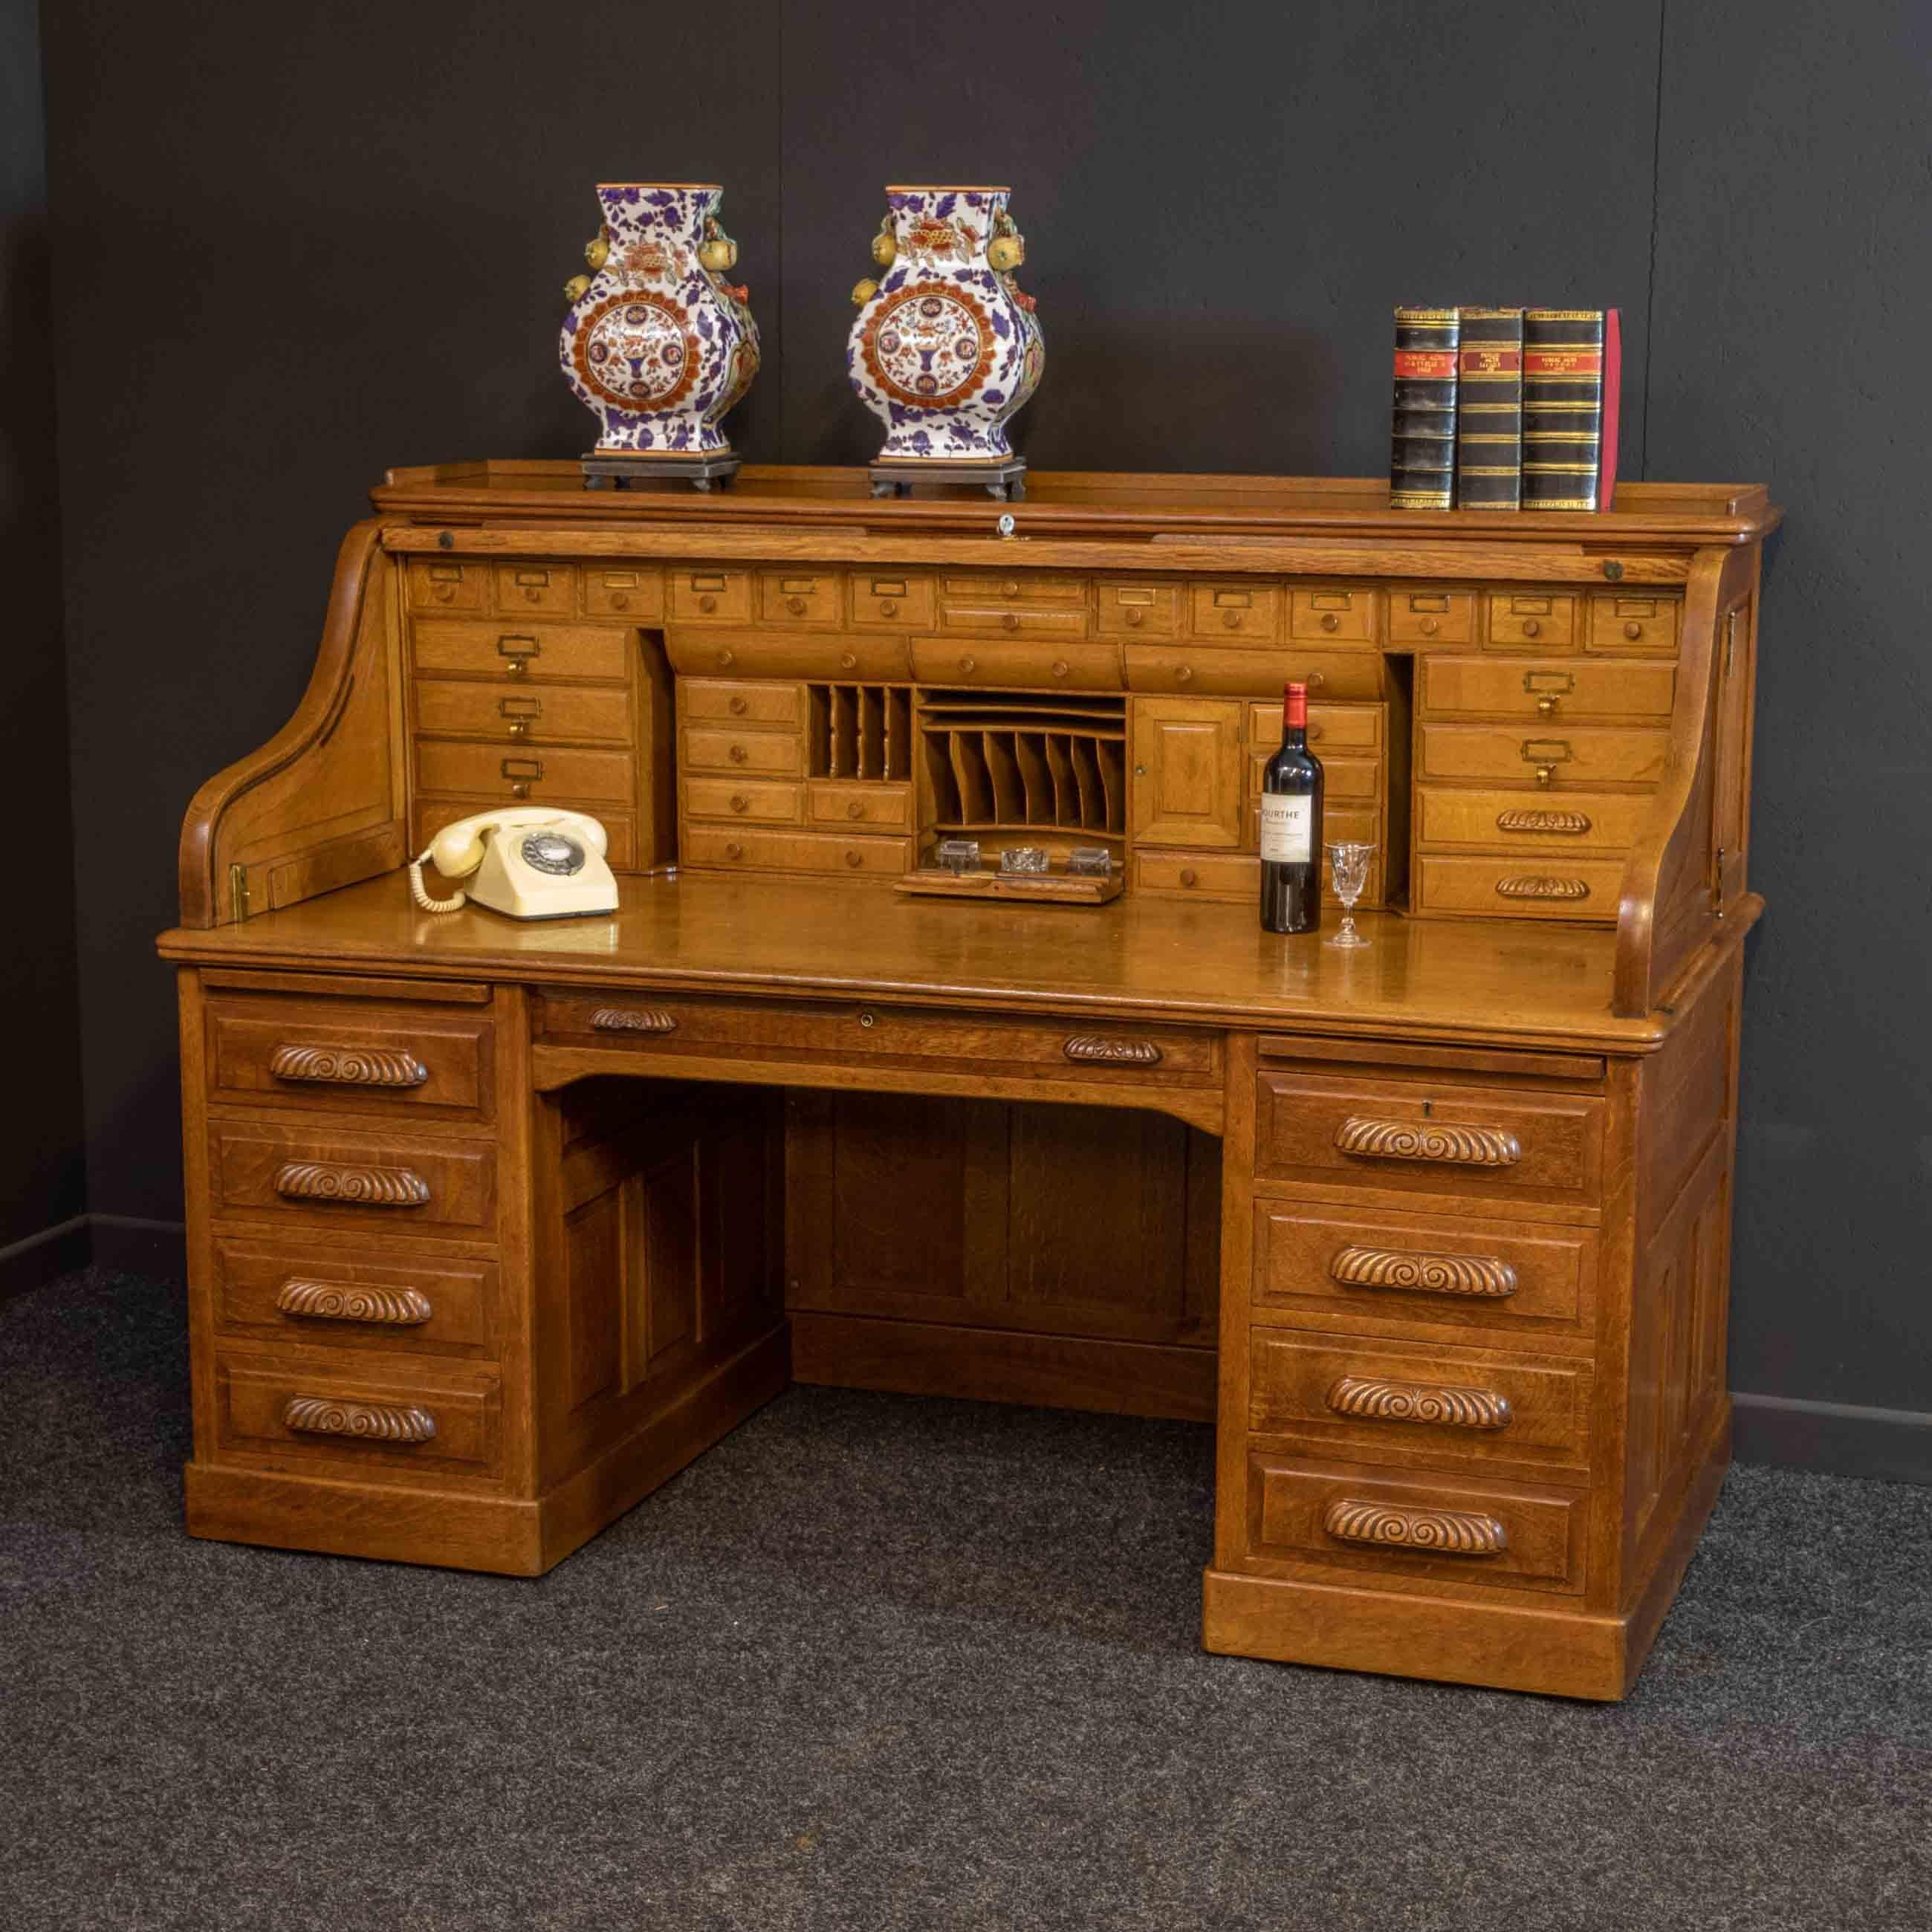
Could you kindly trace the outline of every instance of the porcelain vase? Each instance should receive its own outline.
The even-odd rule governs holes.
[[[730,447],[719,422],[747,391],[759,365],[759,338],[744,289],[726,280],[738,250],[716,217],[723,190],[712,184],[624,183],[598,185],[603,226],[585,251],[592,274],[577,278],[565,290],[571,303],[560,334],[560,361],[567,382],[598,421],[598,452],[700,458],[728,453]]]
[[[860,309],[848,343],[848,372],[853,387],[887,428],[878,462],[1004,462],[1013,458],[1006,427],[1039,385],[1045,352],[1033,298],[1020,291],[1013,273],[1024,258],[1024,241],[1007,211],[1008,188],[981,187],[888,187],[886,214],[873,248],[884,273],[854,290]]]

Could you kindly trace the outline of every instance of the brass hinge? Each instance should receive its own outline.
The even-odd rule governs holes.
[[[231,863],[230,868],[231,896],[236,922],[244,922],[250,916],[250,896],[245,865]]]

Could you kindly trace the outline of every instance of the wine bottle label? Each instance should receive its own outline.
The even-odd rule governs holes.
[[[1262,862],[1276,863],[1307,863],[1312,860],[1314,802],[1310,796],[1264,795],[1260,801],[1259,854]]]

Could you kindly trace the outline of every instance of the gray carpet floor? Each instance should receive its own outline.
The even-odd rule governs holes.
[[[1612,1708],[1208,1658],[1198,1649],[1198,1571],[1210,1550],[1211,1435],[1200,1427],[814,1390],[791,1391],[544,1580],[518,1582],[191,1542],[180,1530],[178,1467],[189,1446],[181,1292],[127,1277],[84,1274],[0,1306],[0,1926],[90,1928],[555,1929],[1249,1928],[1402,1931],[1926,1928],[1932,1915],[1932,1490],[1738,1468],[1635,1696]]]

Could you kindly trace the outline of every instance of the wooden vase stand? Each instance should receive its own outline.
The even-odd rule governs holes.
[[[586,490],[626,489],[638,482],[671,479],[687,482],[697,490],[710,491],[715,483],[728,484],[742,464],[742,457],[730,451],[684,457],[667,454],[650,454],[592,451],[584,454],[581,461]]]
[[[916,483],[982,486],[995,500],[1024,501],[1025,459],[1016,457],[1003,460],[928,459],[875,461],[868,466],[868,474],[873,496],[908,496]]]

